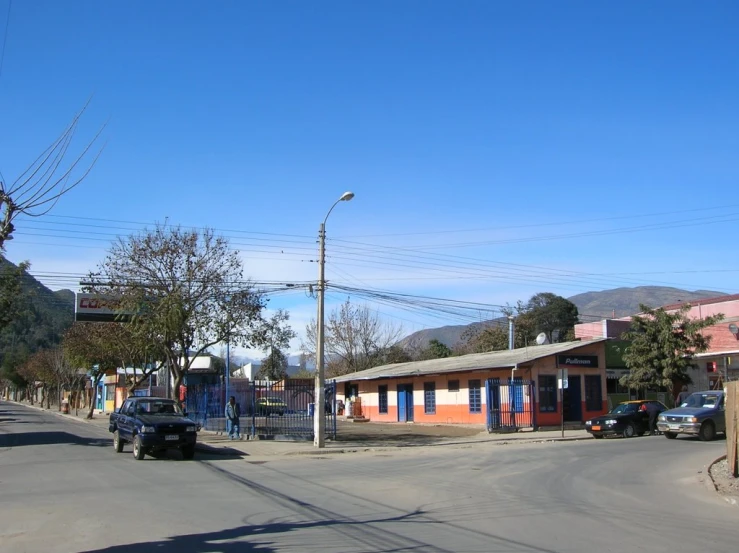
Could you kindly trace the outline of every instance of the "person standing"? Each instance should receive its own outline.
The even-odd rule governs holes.
[[[675,407],[680,407],[683,403],[687,401],[687,398],[691,395],[689,394],[687,385],[683,385],[682,387],[682,391],[679,393],[677,398]]]
[[[648,414],[648,421],[649,431],[650,435],[654,436],[658,433],[656,424],[660,409],[656,402],[651,401],[646,404],[646,410]]]
[[[240,433],[240,426],[239,422],[240,412],[240,407],[236,402],[234,396],[231,396],[225,410],[228,435],[231,440],[241,438]]]

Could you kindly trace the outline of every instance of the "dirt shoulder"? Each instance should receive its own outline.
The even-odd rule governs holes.
[[[724,459],[710,466],[710,474],[717,492],[722,495],[735,500],[739,500],[739,478],[736,478],[730,473],[727,460]]]

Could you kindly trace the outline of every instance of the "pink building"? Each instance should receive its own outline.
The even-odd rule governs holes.
[[[696,365],[691,376],[693,380],[692,390],[713,388],[727,381],[739,380],[739,294],[686,302],[691,306],[687,316],[696,319],[722,314],[723,318],[718,324],[705,328],[704,334],[711,337],[710,347],[708,351],[695,356]],[[623,332],[629,329],[631,316],[617,319],[607,319],[596,322],[575,325],[575,335],[577,339],[587,340],[605,337],[618,340]],[[685,304],[679,303],[663,306],[666,311],[675,311]]]

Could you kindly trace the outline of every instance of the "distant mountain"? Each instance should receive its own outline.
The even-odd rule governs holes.
[[[670,287],[645,286],[630,288],[622,288],[578,294],[569,298],[578,308],[583,320],[590,321],[602,318],[622,317],[638,313],[640,303],[654,308],[686,301],[723,296],[725,292],[703,290],[689,291]],[[436,339],[450,347],[461,341],[461,337],[465,330],[476,326],[493,324],[508,325],[506,318],[499,318],[489,321],[464,325],[454,325],[422,330],[411,334],[400,341],[403,346],[426,346],[430,340]]]
[[[75,293],[69,290],[52,291],[38,281],[28,273],[24,273],[22,284],[20,312],[16,320],[0,333],[0,362],[8,356],[23,356],[59,343],[64,332],[72,324],[74,317]],[[0,256],[0,271],[16,266]]]

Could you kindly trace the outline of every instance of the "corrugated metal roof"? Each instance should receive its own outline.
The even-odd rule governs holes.
[[[607,337],[598,339],[539,345],[511,350],[506,350],[444,358],[385,365],[337,377],[334,381],[339,382],[358,380],[368,380],[469,371],[489,369],[508,369],[527,362],[605,341]]]

